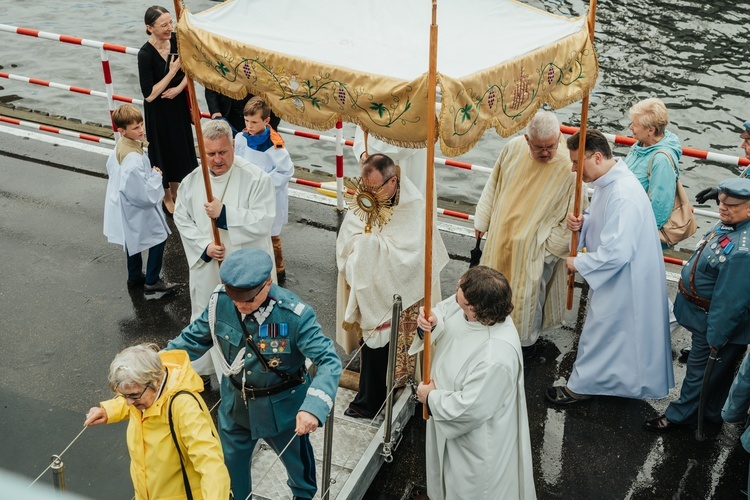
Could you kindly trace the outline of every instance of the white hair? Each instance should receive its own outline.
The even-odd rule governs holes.
[[[560,125],[556,115],[549,111],[539,110],[528,124],[527,133],[530,139],[537,141],[541,141],[547,139],[551,139],[558,138],[560,133]]]
[[[148,387],[157,387],[161,382],[165,369],[157,351],[159,347],[154,344],[142,344],[127,348],[116,355],[110,366],[108,379],[110,387],[114,392],[124,385],[136,384]]]
[[[205,139],[216,140],[226,136],[231,142],[233,138],[232,132],[228,122],[224,120],[217,119],[208,121],[202,125],[202,131]]]

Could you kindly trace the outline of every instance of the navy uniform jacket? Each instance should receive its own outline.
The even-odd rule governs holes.
[[[684,287],[690,291],[689,279],[693,266],[697,266],[694,281],[698,296],[712,300],[708,313],[696,305],[686,300],[682,293],[678,294],[674,306],[674,313],[679,323],[693,332],[704,333],[710,345],[718,348],[726,343],[741,344],[750,344],[750,220],[746,220],[732,226],[719,222],[705,238],[716,230],[716,234],[706,244],[696,263],[696,251],[682,270],[681,276]]]
[[[245,325],[267,362],[278,361],[277,369],[294,376],[309,357],[318,367],[312,383],[307,375],[305,383],[273,395],[251,399],[248,395],[246,407],[241,393],[226,376],[222,377],[221,388],[222,399],[219,411],[237,423],[249,429],[253,439],[274,436],[296,426],[296,413],[302,409],[317,417],[322,424],[332,408],[342,368],[341,362],[335,351],[333,341],[324,335],[313,310],[291,292],[272,284],[267,301],[256,311],[246,316]],[[263,388],[277,385],[285,381],[270,369],[266,372],[252,349],[248,347],[232,301],[222,290],[217,292],[215,332],[226,361],[231,365],[241,348],[246,347],[244,366],[246,387]],[[208,319],[208,307],[201,316],[184,329],[180,335],[169,343],[166,349],[181,349],[187,351],[192,361],[197,359],[213,346]],[[242,384],[241,372],[231,377]],[[288,334],[282,337],[281,330]]]

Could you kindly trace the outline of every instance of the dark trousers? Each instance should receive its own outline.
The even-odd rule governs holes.
[[[386,379],[389,346],[373,349],[363,344],[361,352],[361,360],[359,384],[359,391],[355,398],[350,405],[350,408],[367,417],[372,418],[376,415],[385,401],[387,392]]]
[[[697,423],[697,416],[705,370],[710,353],[710,348],[704,332],[692,332],[692,346],[687,362],[685,378],[683,382],[679,399],[669,404],[665,414],[669,421],[680,424],[690,424]],[[719,359],[715,362],[707,388],[707,395],[705,411],[705,418],[716,423],[722,423],[721,411],[727,398],[734,377],[737,364],[741,359],[746,350],[746,344],[727,344],[719,350]]]
[[[306,499],[312,499],[317,491],[315,464],[312,446],[308,435],[302,435],[292,440],[294,429],[287,429],[275,436],[262,438],[278,456],[287,444],[290,445],[279,458],[287,472],[288,477],[287,484],[290,488],[295,498]],[[245,500],[252,490],[251,463],[254,449],[258,440],[252,438],[248,429],[234,422],[220,410],[218,418],[219,422],[219,433],[225,460],[230,477],[232,491],[236,500]]]
[[[146,284],[151,285],[155,284],[160,278],[160,274],[163,260],[163,256],[166,240],[148,249],[148,255],[146,271]],[[139,280],[143,275],[143,263],[141,253],[137,253],[132,256],[127,255],[127,250],[126,248],[128,275],[128,281],[134,281]]]

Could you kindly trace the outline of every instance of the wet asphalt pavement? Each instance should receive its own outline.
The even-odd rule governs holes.
[[[127,291],[125,261],[122,249],[106,242],[101,230],[105,188],[104,156],[35,142],[0,133],[0,430],[0,467],[26,476],[30,482],[47,467],[51,455],[60,453],[80,431],[87,408],[110,396],[106,382],[109,363],[120,349],[141,342],[154,342],[162,346],[187,324],[190,313],[188,287],[160,300],[145,300],[141,293]],[[536,356],[526,365],[526,388],[538,498],[605,499],[704,498],[737,499],[746,482],[748,456],[740,447],[726,448],[716,438],[720,428],[709,425],[707,441],[696,442],[693,427],[662,436],[642,431],[643,419],[658,415],[677,394],[685,367],[675,360],[675,378],[678,385],[663,401],[642,401],[602,397],[562,410],[550,407],[543,399],[545,388],[566,378],[575,358],[575,333],[570,327],[543,333]],[[290,197],[290,223],[282,232],[288,275],[286,286],[314,308],[326,333],[334,331],[336,271],[334,253],[338,214],[329,206]],[[99,499],[126,499],[132,498],[124,424],[87,429],[63,456],[68,490]],[[424,484],[423,421],[414,417],[407,428],[394,463],[384,465],[366,499],[401,499],[411,484]],[[442,234],[453,258],[441,277],[444,295],[451,293],[460,274],[467,268],[471,239],[447,233]],[[176,230],[168,239],[163,274],[168,281],[187,283],[188,271]],[[673,336],[674,353],[689,345],[689,335],[680,328]],[[575,325],[575,311],[571,312],[566,323]],[[39,481],[51,483],[49,471]]]

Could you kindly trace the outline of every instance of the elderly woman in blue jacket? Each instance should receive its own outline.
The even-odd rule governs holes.
[[[661,100],[656,98],[648,98],[633,105],[629,112],[631,120],[630,130],[637,141],[624,160],[628,167],[636,176],[648,194],[656,220],[657,228],[661,229],[668,220],[673,209],[676,190],[676,182],[679,176],[678,164],[682,153],[682,148],[678,137],[666,129],[669,122],[667,108]]]

